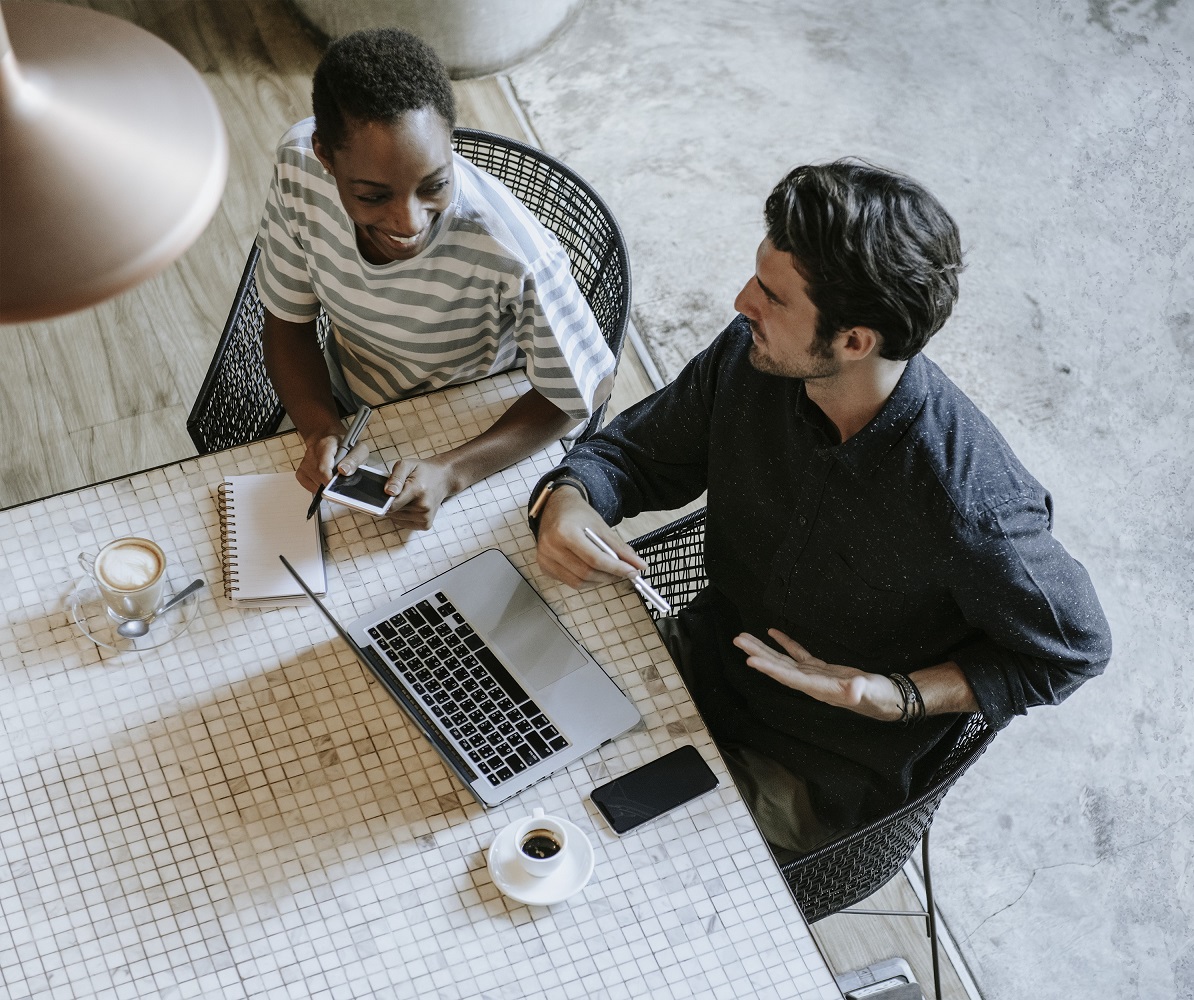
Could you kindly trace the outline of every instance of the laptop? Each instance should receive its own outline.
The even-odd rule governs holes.
[[[638,724],[641,714],[587,651],[575,641],[547,605],[500,549],[487,549],[351,623],[340,623],[283,556],[278,556],[299,585],[483,806],[495,806]]]

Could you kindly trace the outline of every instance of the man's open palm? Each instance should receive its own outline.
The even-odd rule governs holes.
[[[776,628],[767,632],[788,654],[780,653],[749,633],[741,633],[732,641],[747,654],[746,664],[787,686],[800,691],[820,701],[878,719],[890,719],[893,707],[897,718],[899,711],[892,698],[892,684],[885,676],[865,672],[852,667],[828,663],[811,655],[804,647]]]

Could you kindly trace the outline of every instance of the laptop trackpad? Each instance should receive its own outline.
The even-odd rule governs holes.
[[[539,607],[533,607],[512,618],[504,618],[491,634],[491,639],[506,662],[517,670],[525,682],[537,690],[542,690],[587,663],[585,657],[561,631],[560,627],[547,611]]]

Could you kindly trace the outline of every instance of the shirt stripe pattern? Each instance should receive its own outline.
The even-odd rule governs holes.
[[[529,381],[541,394],[574,419],[584,419],[609,397],[616,363],[571,272],[567,255],[556,239],[502,183],[454,153],[455,189],[451,205],[436,221],[430,244],[417,258],[375,266],[363,258],[357,246],[355,230],[342,205],[334,181],[315,156],[311,144],[313,118],[293,126],[279,142],[274,177],[256,239],[261,253],[256,275],[258,292],[267,310],[282,319],[301,324],[315,318],[321,304],[332,320],[338,360],[347,385],[361,402],[375,405],[525,364]]]

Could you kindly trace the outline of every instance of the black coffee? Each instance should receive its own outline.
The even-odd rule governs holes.
[[[541,830],[533,831],[524,838],[521,847],[522,852],[529,857],[537,859],[544,859],[549,858],[557,854],[561,848],[560,844],[551,833]]]

